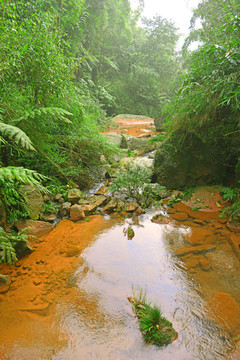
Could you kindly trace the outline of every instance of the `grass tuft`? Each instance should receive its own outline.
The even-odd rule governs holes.
[[[138,318],[141,332],[142,332],[145,342],[148,343],[153,344],[160,347],[165,346],[171,343],[179,336],[172,326],[172,323],[162,316],[161,310],[155,305],[151,306],[151,305],[146,299],[146,292],[139,288],[137,296],[135,291],[133,291],[133,297],[128,297],[129,302],[133,305],[133,310]]]

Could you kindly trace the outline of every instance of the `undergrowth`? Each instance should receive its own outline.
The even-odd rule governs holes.
[[[224,217],[228,217],[233,220],[238,221],[240,221],[240,188],[230,187],[223,187],[221,190],[221,194],[224,200],[229,202],[231,204],[228,206],[224,207],[222,211],[221,212],[220,216],[224,218]]]

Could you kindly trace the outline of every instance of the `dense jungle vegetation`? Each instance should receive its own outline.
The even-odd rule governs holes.
[[[2,212],[7,211],[8,206],[17,207],[18,195],[17,187],[21,183],[28,183],[40,186],[40,182],[48,177],[59,184],[65,184],[71,180],[83,188],[89,186],[93,174],[97,172],[101,154],[109,157],[114,150],[101,134],[108,118],[119,113],[143,114],[155,118],[158,128],[166,127],[170,138],[175,140],[176,148],[181,148],[188,133],[196,134],[223,167],[224,181],[228,183],[230,174],[235,176],[233,183],[238,187],[240,176],[240,81],[240,5],[238,0],[205,0],[200,3],[192,18],[190,35],[185,42],[181,53],[175,51],[179,37],[178,30],[172,22],[159,16],[140,19],[144,3],[140,0],[138,9],[133,11],[128,0],[0,0],[0,189]],[[191,43],[197,41],[198,47],[193,51],[189,50]]]

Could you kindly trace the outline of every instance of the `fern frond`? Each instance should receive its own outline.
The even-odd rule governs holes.
[[[1,226],[0,229],[0,263],[4,262],[10,264],[10,265],[16,262],[17,261],[16,252],[13,245],[14,245],[9,238],[8,233],[4,231],[4,230]]]
[[[0,134],[3,136],[1,137],[0,138],[1,143],[2,141],[2,137],[6,138],[11,139],[18,145],[28,150],[35,150],[30,139],[22,130],[15,126],[0,122]]]
[[[68,116],[72,116],[73,114],[61,108],[55,107],[44,107],[42,108],[38,108],[25,113],[25,115],[17,119],[15,122],[18,123],[25,120],[32,119],[32,120],[37,119],[45,115],[57,118],[67,123],[72,123],[71,120],[69,120]]]
[[[40,184],[40,181],[47,179],[48,178],[40,174],[33,170],[26,169],[22,167],[13,167],[9,166],[7,167],[0,167],[0,182],[5,182],[10,181],[14,182],[16,181],[20,182],[24,184],[27,184],[35,186],[42,192],[48,192],[46,188]]]

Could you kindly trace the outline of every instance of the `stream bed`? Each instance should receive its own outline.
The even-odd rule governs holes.
[[[186,237],[191,231],[191,224],[172,223],[159,225],[152,222],[151,218],[162,210],[158,210],[139,216],[130,216],[115,214],[111,216],[94,215],[89,217],[88,222],[81,221],[74,223],[66,219],[61,221],[52,232],[35,242],[36,251],[20,261],[15,269],[4,267],[0,272],[9,272],[13,281],[8,292],[0,295],[1,320],[0,325],[0,359],[9,360],[113,360],[173,360],[208,360],[231,359],[231,352],[234,347],[232,339],[239,334],[240,292],[240,264],[225,236],[216,236],[216,229],[207,224],[209,248],[204,250],[179,252],[186,244]],[[139,287],[146,291],[149,300],[161,307],[163,315],[172,322],[178,334],[178,339],[166,347],[162,348],[144,344],[137,322],[127,298]],[[224,311],[220,309],[222,320],[213,316],[212,309],[216,296],[223,296],[223,304],[230,296],[236,316],[231,315],[231,306]],[[132,240],[127,240],[127,227],[133,228],[135,235]]]

